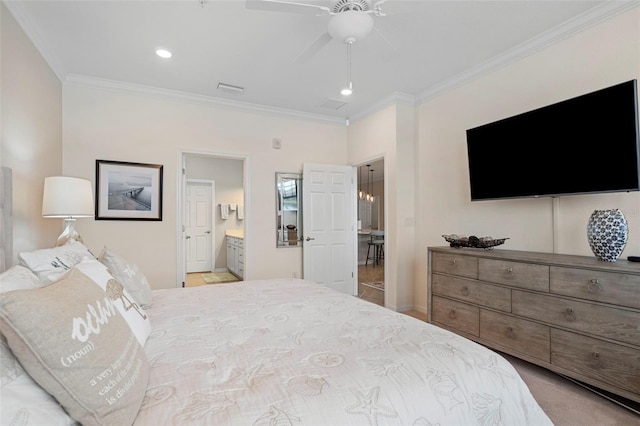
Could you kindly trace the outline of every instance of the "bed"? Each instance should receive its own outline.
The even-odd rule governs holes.
[[[106,249],[96,258],[79,242],[71,241],[65,246],[20,253],[20,262],[0,275],[0,322],[2,333],[2,424],[19,424],[194,425],[545,425],[551,423],[513,367],[498,354],[471,341],[427,323],[301,279],[274,279],[152,291],[135,264]]]

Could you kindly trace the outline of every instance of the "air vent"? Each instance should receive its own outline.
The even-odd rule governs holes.
[[[243,87],[227,84],[225,83],[219,82],[217,88],[219,90],[224,91],[230,93],[243,93],[244,89]]]
[[[367,0],[340,0],[333,6],[332,13],[340,13],[346,11],[366,11],[370,10],[369,3]]]
[[[347,103],[344,102],[340,100],[334,99],[327,99],[324,103],[320,104],[320,107],[326,108],[328,109],[337,110],[341,108],[347,104]]]

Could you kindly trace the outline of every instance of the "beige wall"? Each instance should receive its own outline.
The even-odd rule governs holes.
[[[400,104],[388,107],[352,124],[348,129],[349,164],[361,164],[374,159],[384,158],[385,172],[385,214],[385,306],[394,310],[403,311],[413,309],[414,273],[416,252],[414,248],[415,198],[414,188],[415,180],[415,108],[409,105]]]
[[[137,264],[148,277],[154,289],[176,286],[177,266],[177,192],[180,151],[247,156],[247,172],[245,214],[245,279],[302,276],[301,249],[276,249],[275,244],[275,191],[275,171],[300,172],[305,161],[311,160],[315,163],[346,164],[346,131],[344,125],[234,110],[229,108],[185,101],[171,101],[149,96],[78,85],[64,85],[63,131],[64,147],[63,173],[95,180],[95,159],[164,164],[164,220],[159,222],[117,221],[96,221],[89,219],[78,221],[77,227],[89,249],[99,252],[104,245]],[[272,149],[272,137],[282,139],[282,149]]]
[[[554,243],[553,224],[553,202],[551,198],[470,202],[467,167],[465,130],[469,128],[632,79],[640,79],[640,11],[635,8],[517,62],[422,104],[419,108],[419,154],[417,212],[417,258],[415,304],[421,310],[426,310],[427,291],[426,252],[428,246],[446,244],[440,235],[452,233],[510,238],[503,247],[509,249],[553,252]],[[557,252],[592,256],[586,237],[586,222],[594,209],[620,208],[626,216],[629,226],[629,241],[622,256],[640,255],[640,192],[559,197],[557,201]]]
[[[10,167],[13,171],[14,263],[19,252],[54,246],[58,235],[63,231],[62,221],[58,219],[44,219],[40,216],[44,177],[58,175],[62,172],[62,86],[60,82],[5,6],[0,4],[1,22],[1,75],[0,87],[1,99],[1,143],[0,158],[2,166]]]

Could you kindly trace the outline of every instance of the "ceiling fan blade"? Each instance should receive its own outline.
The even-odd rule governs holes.
[[[386,45],[383,49],[387,50],[390,53],[395,54],[399,51],[398,50],[394,44],[385,36],[381,30],[374,26],[374,30],[377,35],[384,41]]]
[[[328,33],[325,33],[320,36],[310,45],[303,51],[301,52],[295,60],[294,63],[301,64],[306,62],[310,59],[316,54],[326,45],[332,40],[332,36]]]
[[[316,5],[299,3],[274,0],[245,0],[245,7],[247,9],[282,12],[316,15],[324,15],[331,14],[330,8]]]

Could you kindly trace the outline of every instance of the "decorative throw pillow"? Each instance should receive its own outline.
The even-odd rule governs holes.
[[[0,410],[0,425],[36,425],[67,426],[76,424],[73,419],[69,416],[54,398],[33,381],[25,371],[4,342],[0,342],[0,378],[1,386],[0,393],[2,404],[2,410]]]
[[[85,425],[132,425],[142,403],[148,381],[148,362],[143,349],[118,311],[113,300],[84,274],[74,269],[67,276],[53,284],[36,290],[20,290],[4,293],[0,299],[0,330],[4,335],[13,353],[32,378],[61,404],[72,418]]]
[[[86,259],[74,267],[87,276],[104,291],[105,291],[129,326],[139,342],[144,346],[148,337],[151,332],[151,325],[147,315],[119,280],[115,279],[107,270],[106,266],[96,260]]]
[[[125,287],[138,303],[138,304],[144,308],[150,307],[152,303],[152,298],[151,289],[147,279],[135,264],[131,264],[126,260],[120,256],[110,251],[105,246],[98,258],[109,270]]]
[[[35,274],[26,267],[19,265],[15,265],[0,275],[0,294],[8,291],[34,289],[42,287],[43,285]]]
[[[58,280],[74,266],[86,258],[93,259],[95,258],[87,248],[81,243],[71,238],[65,245],[48,249],[41,249],[29,252],[23,252],[19,254],[19,259],[21,263],[35,273],[44,284],[49,284]]]
[[[0,335],[0,399],[2,406],[0,413],[0,425],[16,425],[20,424],[31,425],[45,424],[50,425],[71,425],[75,423],[58,403],[55,399],[34,382],[24,370],[5,342],[4,336]],[[42,284],[34,273],[22,265],[15,265],[0,275],[0,293],[16,290],[25,290],[41,288]]]

